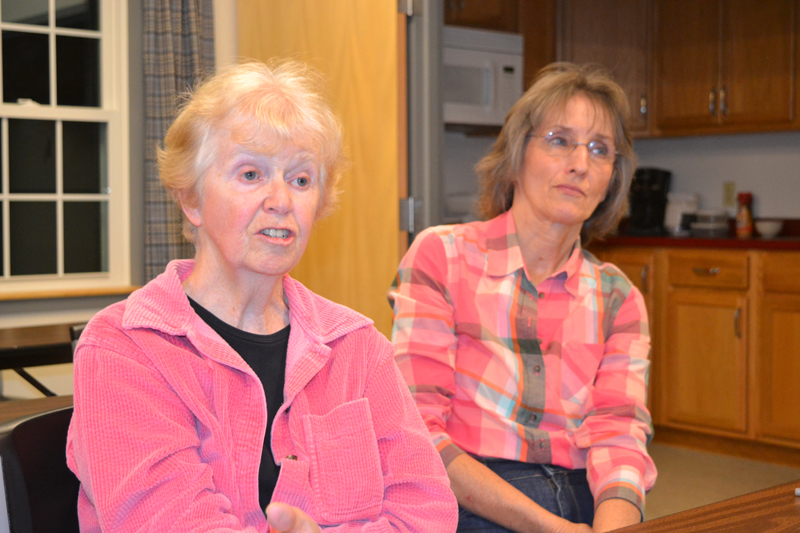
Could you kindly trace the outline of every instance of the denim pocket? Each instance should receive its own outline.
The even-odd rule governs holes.
[[[368,399],[363,398],[340,405],[324,416],[306,415],[303,420],[310,461],[310,480],[316,504],[320,525],[331,525],[356,520],[372,520],[378,517],[382,508],[384,488],[382,470],[376,435],[372,422]]]

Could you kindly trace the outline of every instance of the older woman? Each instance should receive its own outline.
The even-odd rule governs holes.
[[[227,69],[196,89],[169,130],[160,157],[161,180],[184,212],[186,234],[196,244],[196,259],[170,262],[165,272],[127,299],[100,312],[84,330],[75,357],[75,408],[68,439],[68,463],[81,482],[78,509],[82,531],[227,531],[312,533],[330,527],[338,531],[391,531],[450,532],[455,529],[457,507],[443,467],[393,359],[393,347],[364,316],[315,295],[287,274],[302,257],[315,221],[331,210],[342,165],[340,124],[318,92],[315,74],[293,61],[270,68],[254,61]]]
[[[645,403],[650,340],[644,303],[640,293],[614,265],[598,262],[581,244],[607,232],[621,217],[636,160],[626,124],[627,103],[623,90],[599,70],[567,64],[555,64],[541,71],[535,83],[512,108],[492,151],[477,166],[483,190],[479,204],[487,221],[430,228],[419,234],[400,264],[396,286],[389,290],[395,313],[393,337],[397,361],[444,462],[460,506],[459,531],[558,531],[607,530],[638,522],[642,516],[645,492],[653,486],[656,470],[645,448],[653,429]]]

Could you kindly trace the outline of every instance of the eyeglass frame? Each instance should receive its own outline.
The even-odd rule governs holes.
[[[599,162],[600,163],[606,163],[615,164],[618,156],[622,155],[620,151],[615,150],[611,151],[607,159],[603,159],[603,156],[599,156],[590,150],[590,145],[601,141],[591,141],[584,143],[570,140],[571,148],[563,154],[555,152],[554,155],[562,157],[566,157],[572,154],[579,145],[585,146],[587,150],[590,160]],[[534,137],[548,140],[551,135],[555,135],[555,132],[551,131],[544,135],[538,135],[530,131],[526,136],[527,139]],[[565,137],[569,138],[569,136],[561,134]],[[547,147],[550,147],[549,142]]]

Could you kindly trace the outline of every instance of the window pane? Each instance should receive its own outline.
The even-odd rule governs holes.
[[[11,193],[56,193],[55,138],[55,121],[16,119],[8,119],[9,141],[9,188]]]
[[[64,273],[99,272],[107,271],[107,246],[104,229],[107,225],[107,204],[103,202],[64,202]]]
[[[2,0],[2,21],[16,23],[40,25],[48,25],[48,0]]]
[[[56,202],[10,202],[10,247],[11,275],[52,274],[57,273],[56,209]]]
[[[58,105],[85,106],[99,107],[100,98],[99,93],[99,41],[95,39],[76,37],[56,36],[56,71],[57,87],[56,100]]]
[[[60,27],[93,30],[98,30],[99,12],[99,2],[96,0],[56,0],[56,25]]]
[[[16,103],[19,98],[30,99],[41,104],[49,104],[50,100],[48,36],[43,34],[35,34],[11,31],[2,31],[3,87],[3,101],[7,103]]]
[[[63,141],[63,192],[68,193],[105,193],[107,181],[105,163],[106,159],[105,124],[89,122],[69,122],[65,121],[62,125]]]

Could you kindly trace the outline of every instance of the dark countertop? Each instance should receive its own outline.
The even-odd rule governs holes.
[[[709,238],[675,237],[666,236],[662,237],[645,237],[620,235],[607,237],[601,240],[594,240],[589,247],[602,247],[606,246],[617,247],[673,247],[696,248],[732,249],[785,250],[800,250],[800,237],[778,237],[771,239],[762,239],[757,237],[748,239],[726,238]]]

